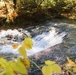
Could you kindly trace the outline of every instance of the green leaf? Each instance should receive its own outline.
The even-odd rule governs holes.
[[[30,49],[32,48],[33,44],[32,39],[30,38],[25,38],[23,42],[22,43],[22,47],[23,47],[29,50]]]

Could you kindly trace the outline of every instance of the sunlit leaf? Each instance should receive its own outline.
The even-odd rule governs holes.
[[[26,51],[24,47],[20,47],[18,51],[19,51],[20,54],[24,57],[28,56],[26,55]]]
[[[24,58],[23,61],[23,62],[27,69],[30,69],[30,62],[28,58]]]
[[[73,71],[76,72],[76,64],[73,68]]]
[[[12,69],[9,65],[9,64],[5,59],[1,58],[0,59],[0,64],[3,68],[7,75],[15,75]]]
[[[30,62],[28,58],[27,57],[25,58],[18,58],[18,60],[22,62],[26,67],[28,69],[30,69]]]
[[[50,65],[52,72],[57,73],[61,73],[61,69],[59,65],[57,64],[55,64],[51,66]]]
[[[68,64],[67,62],[66,67],[71,67],[76,64],[72,61],[72,60],[67,57]]]
[[[6,73],[5,72],[1,72],[0,75],[5,75]]]
[[[22,74],[27,74],[25,75],[29,74],[27,73],[27,69],[26,68],[22,62],[18,60],[19,61],[15,62],[15,66],[14,69],[18,72]]]
[[[49,66],[51,66],[51,68],[49,68],[53,71],[51,72],[61,73],[61,69],[59,65],[57,64],[56,63],[56,62],[48,60],[44,62],[46,63],[45,64]]]
[[[22,74],[27,74],[27,72],[26,68],[22,62],[18,59],[18,61],[10,61],[10,65],[14,71],[15,71]]]
[[[45,62],[45,66],[43,66],[42,71],[43,75],[52,75],[52,73],[61,73],[61,69],[60,66],[53,61],[48,60],[46,61]]]
[[[53,61],[48,60],[46,61],[45,62],[46,65],[52,65],[56,63]]]
[[[32,48],[33,44],[32,39],[30,38],[25,38],[23,42],[22,43],[22,47],[23,47],[29,50],[30,49]]]
[[[42,71],[43,75],[52,75],[52,72],[50,66],[43,66]]]
[[[9,62],[9,66],[14,70],[12,71],[15,71],[14,66],[15,68],[15,62],[16,61],[12,60]]]
[[[27,74],[26,66],[24,65],[20,59],[19,57],[17,61],[12,61],[14,60],[10,61],[10,65],[14,71],[15,71],[22,74]]]

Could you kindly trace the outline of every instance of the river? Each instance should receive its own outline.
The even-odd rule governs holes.
[[[22,40],[27,36],[29,36],[33,38],[35,42],[34,49],[33,49],[29,51],[27,51],[28,56],[31,55],[35,54],[36,53],[47,49],[56,45],[60,45],[58,47],[60,48],[55,49],[57,50],[53,52],[55,53],[53,53],[51,58],[57,59],[59,59],[57,58],[62,56],[64,58],[65,56],[65,59],[68,55],[68,57],[73,59],[76,58],[76,24],[74,24],[70,22],[62,20],[47,20],[46,22],[42,23],[38,24],[40,25],[33,26],[26,28],[22,29],[22,28],[17,29],[17,30],[15,29],[13,33],[11,30],[11,29],[6,31],[2,30],[1,32],[0,30],[0,36],[1,34],[0,39],[1,39],[0,44],[0,54],[3,55],[7,55],[13,53],[13,54],[18,53],[16,48],[16,50],[13,50],[12,45],[11,47],[12,43],[21,43]],[[10,35],[11,34],[14,36],[10,37]],[[54,56],[57,55],[56,57]],[[21,32],[18,32],[19,31]],[[19,34],[16,34],[17,33]],[[44,40],[45,39],[47,40]]]

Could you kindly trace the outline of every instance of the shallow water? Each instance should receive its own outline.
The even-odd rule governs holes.
[[[69,56],[68,57],[73,59],[76,58],[76,25],[75,21],[73,25],[73,22],[70,22],[66,20],[66,22],[60,21],[57,22],[56,25],[57,28],[61,29],[61,31],[66,31],[67,33],[66,38],[65,36],[64,41],[62,45],[61,50],[67,52],[64,54],[68,54],[65,56]],[[53,20],[53,22],[54,22],[54,21]]]
[[[54,20],[49,20],[51,21],[47,21],[41,24],[36,26],[32,26],[24,29],[19,29],[19,31],[22,31],[19,33],[18,31],[18,34],[20,34],[22,35],[19,35],[20,38],[14,37],[10,39],[9,42],[9,44],[11,39],[12,39],[13,43],[12,41],[11,44],[14,43],[21,43],[21,42],[24,38],[25,37],[26,37],[26,35],[28,36],[30,36],[35,40],[33,41],[37,41],[33,43],[35,43],[34,47],[35,48],[30,51],[31,52],[27,51],[28,53],[28,55],[30,55],[40,51],[40,50],[44,50],[52,46],[54,46],[58,44],[62,43],[62,45],[60,49],[63,51],[65,51],[67,55],[65,56],[69,56],[72,57],[72,56],[74,57],[76,53],[76,26],[75,24],[71,24],[67,23],[67,20],[66,22],[62,22]],[[12,49],[14,48],[10,47],[9,48],[9,45],[7,45],[7,39],[3,44],[0,42],[1,44],[0,49],[0,53],[2,53],[2,52],[6,54],[7,53],[15,53],[18,51]],[[25,36],[24,37],[21,37],[21,36],[25,34],[23,33],[22,32],[25,32],[26,34]],[[10,38],[8,37],[7,37],[8,39]],[[46,39],[46,41],[43,40]],[[15,31],[17,32],[16,29]],[[5,44],[6,42],[6,46]]]
[[[38,33],[38,31],[35,36],[32,36],[33,44],[33,46],[31,50],[27,50],[27,55],[29,55],[27,56],[32,55],[36,53],[47,49],[48,48],[61,43],[63,42],[63,39],[66,34],[66,32],[60,32],[60,33],[56,30],[58,29],[54,27],[50,27],[50,30],[46,31],[41,31],[43,32],[39,31],[42,33]],[[20,38],[20,35],[23,36],[22,34],[24,33],[17,31],[19,30],[8,30],[6,31],[1,31],[0,35],[1,33],[1,39],[2,41],[0,42],[4,44],[0,46],[0,53],[8,54],[6,53],[10,54],[11,53],[15,54],[18,54],[18,49],[20,46],[16,49],[13,49],[12,44],[13,42],[13,44],[16,43],[22,43],[17,40],[21,40],[23,38]],[[18,38],[14,40],[13,40],[16,36]],[[38,27],[36,28],[40,30]],[[11,35],[12,36],[11,39],[10,37]],[[30,31],[29,33],[31,33]],[[8,37],[6,36],[10,36]],[[10,39],[10,40],[8,39],[10,38]],[[9,43],[7,42],[9,41]]]

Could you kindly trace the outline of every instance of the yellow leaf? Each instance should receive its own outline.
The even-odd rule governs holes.
[[[22,74],[27,74],[25,75],[29,74],[27,73],[27,69],[26,68],[22,62],[18,60],[19,61],[15,62],[15,66],[14,67],[15,71],[16,71]]]
[[[48,60],[46,61],[45,62],[46,65],[52,65],[56,63],[53,61]]]
[[[19,51],[19,52],[23,57],[27,57],[25,48],[24,47],[20,47],[18,51]]]
[[[22,43],[22,47],[23,47],[29,50],[30,49],[32,48],[33,44],[32,39],[30,38],[25,38],[23,42]]]
[[[19,58],[18,58],[26,67],[28,70],[30,67],[30,62],[26,54],[26,50],[22,47],[19,48],[19,52],[24,58],[23,59]]]
[[[23,58],[18,58],[18,60],[22,62],[26,67],[28,69],[30,69],[30,62],[28,58],[25,58],[21,59]]]
[[[28,58],[24,58],[23,61],[23,62],[27,69],[30,69],[30,62]]]
[[[42,71],[43,75],[52,75],[52,73],[61,73],[61,69],[60,66],[53,61],[48,60],[46,61],[45,62],[45,66],[43,66]]]
[[[7,74],[5,75],[15,75],[12,69],[9,65],[9,64],[5,59],[1,58],[0,59],[0,64],[3,68],[5,73]]]
[[[57,73],[61,73],[61,69],[59,65],[57,64],[53,64],[51,67],[50,65],[52,72]]]
[[[76,72],[76,64],[73,69],[74,72]]]
[[[75,65],[75,63],[67,57],[68,64],[67,62],[66,67],[71,67]]]
[[[9,61],[9,65],[13,70],[14,71],[15,71],[14,66],[15,68],[15,62],[16,61],[13,60]]]
[[[13,60],[9,62],[10,66],[13,70],[13,71],[17,73],[17,75],[19,75],[18,72],[23,74],[20,75],[25,74],[27,74],[26,66],[24,65],[21,59],[23,58],[18,57],[18,61],[16,62]],[[17,64],[18,64],[18,65],[17,66]],[[21,68],[21,66],[22,66],[22,67]],[[23,68],[23,66],[24,66],[24,67]],[[23,71],[23,69],[24,69],[24,70]]]
[[[15,49],[20,45],[18,44],[14,44],[11,46]]]
[[[5,75],[6,73],[5,72],[1,72],[0,75]]]
[[[43,66],[42,71],[43,75],[52,75],[52,72],[51,67],[47,66]]]

